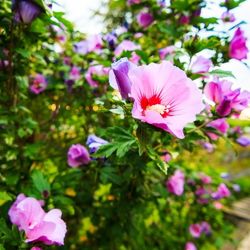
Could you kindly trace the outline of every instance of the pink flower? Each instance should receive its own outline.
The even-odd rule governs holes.
[[[184,175],[180,170],[176,170],[173,176],[170,177],[166,183],[167,188],[169,192],[174,194],[178,196],[181,196],[183,194],[184,190],[184,184],[185,180],[184,179]]]
[[[174,53],[176,49],[176,47],[172,45],[170,46],[168,46],[159,50],[159,55],[161,60],[164,60],[166,57],[167,56]]]
[[[195,247],[194,243],[190,242],[187,242],[185,246],[185,250],[197,250],[196,245]]]
[[[239,28],[238,28],[235,33],[234,36],[229,45],[229,57],[232,58],[240,60],[244,59],[248,59],[247,58],[248,49],[246,43],[246,39],[244,36],[244,32]]]
[[[179,20],[180,24],[186,25],[190,23],[190,17],[186,15],[182,15]]]
[[[179,138],[184,138],[183,128],[186,124],[195,120],[197,114],[201,112],[204,106],[202,102],[202,96],[201,92],[197,87],[186,75],[183,71],[169,63],[165,61],[160,64],[156,64],[152,63],[148,65],[139,66],[129,72],[128,76],[132,83],[131,92],[131,96],[134,100],[134,104],[132,112],[133,117],[147,123],[151,124],[168,132]]]
[[[69,79],[72,80],[79,80],[81,77],[80,73],[80,69],[78,67],[74,66],[73,66],[70,71],[69,75]]]
[[[139,4],[141,1],[142,0],[127,0],[128,5]]]
[[[233,13],[231,13],[228,11],[227,11],[223,13],[221,17],[222,21],[225,22],[234,22],[236,19]]]
[[[191,66],[191,69],[192,73],[196,74],[207,73],[212,66],[212,62],[211,60],[206,58],[202,56],[198,56]]]
[[[202,232],[202,228],[200,224],[196,223],[198,224],[194,224],[190,225],[189,230],[190,234],[195,238],[199,238],[200,237]]]
[[[42,250],[42,248],[35,246],[30,249],[32,250]]]
[[[131,82],[128,76],[128,72],[137,66],[129,61],[128,60],[127,58],[123,58],[118,61],[112,64],[111,69],[109,72],[109,80],[110,84],[114,89],[119,90],[120,93],[123,99],[127,99],[129,96],[131,92]]]
[[[225,134],[229,128],[229,124],[227,122],[225,118],[219,118],[221,119],[217,119],[207,124],[207,127],[211,127],[217,130],[223,134]]]
[[[98,35],[93,35],[89,36],[86,40],[78,42],[79,43],[74,44],[74,50],[76,53],[84,55],[88,53],[93,52],[100,53],[101,49],[103,45],[103,43],[101,35],[100,35],[96,34]]]
[[[217,80],[207,83],[204,89],[204,92],[207,98],[214,102],[216,105],[216,110],[219,115],[223,117],[228,115],[234,110],[238,112],[241,111],[247,107],[250,101],[250,93],[247,91],[240,92],[242,91],[239,89],[232,90],[232,83],[226,80],[221,81]]]
[[[64,245],[64,239],[66,232],[66,226],[65,222],[61,218],[61,211],[58,209],[52,209],[47,213],[43,210],[39,201],[34,198],[30,197],[26,197],[22,194],[20,194],[9,210],[9,216],[12,223],[18,226],[19,230],[24,230],[26,235],[26,242],[35,242],[39,241],[45,244],[50,245],[55,244],[60,245]]]
[[[88,83],[91,87],[97,87],[99,82],[92,78],[95,76],[97,76],[102,77],[107,75],[108,73],[108,69],[103,67],[102,65],[93,65],[95,66],[90,66],[87,71],[85,75],[85,78]]]
[[[33,92],[35,94],[39,94],[44,91],[47,87],[48,84],[46,79],[45,78],[42,74],[36,74],[33,78],[32,76],[31,84],[29,88],[31,92]]]
[[[211,232],[211,227],[209,223],[205,221],[204,221],[200,223],[201,227],[202,233],[206,233],[204,234],[209,235]]]
[[[81,165],[85,165],[89,163],[90,162],[90,158],[88,150],[83,146],[80,144],[74,144],[69,148],[68,153],[68,165],[71,167],[77,167]]]
[[[144,11],[140,12],[137,16],[137,21],[139,25],[140,26],[144,28],[147,28],[154,20],[153,16],[150,13]]]
[[[216,199],[221,199],[227,197],[229,197],[231,194],[230,190],[227,187],[224,183],[221,183],[217,189],[217,191],[211,194],[212,198],[218,200]]]
[[[123,51],[132,51],[139,50],[141,49],[140,45],[138,45],[133,42],[129,40],[123,40],[116,48],[114,52],[115,56],[118,57],[122,54]]]
[[[203,174],[202,175],[201,173],[200,178],[203,184],[210,184],[212,182],[212,178],[210,176]]]
[[[161,159],[167,163],[171,161],[172,157],[170,153],[166,152],[162,157],[161,155]]]
[[[214,201],[213,204],[213,206],[216,208],[214,209],[221,210],[223,208],[223,204],[218,201]]]

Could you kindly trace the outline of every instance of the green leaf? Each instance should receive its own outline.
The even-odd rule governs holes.
[[[32,180],[34,185],[37,189],[38,191],[42,193],[42,192],[46,191],[50,192],[50,185],[46,178],[44,177],[43,173],[38,170],[34,170],[31,175]]]
[[[210,75],[217,76],[221,78],[226,77],[231,77],[235,78],[235,77],[231,71],[227,71],[219,69],[214,69],[216,70],[213,70],[206,74],[206,75]]]
[[[12,200],[11,196],[5,191],[0,191],[0,206],[1,206],[8,201]]]

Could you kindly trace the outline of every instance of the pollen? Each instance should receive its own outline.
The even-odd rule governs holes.
[[[157,112],[162,115],[167,111],[167,109],[165,105],[159,104],[154,104],[156,105],[149,106],[148,105],[146,109],[149,110]]]

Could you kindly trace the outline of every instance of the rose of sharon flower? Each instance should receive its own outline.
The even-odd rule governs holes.
[[[234,110],[238,112],[242,111],[244,109],[248,106],[250,99],[250,93],[247,91],[240,92],[242,91],[239,89],[232,90],[232,83],[226,80],[220,81],[216,79],[214,81],[207,83],[204,89],[204,93],[207,98],[212,101],[216,104],[216,111],[219,115],[223,117],[228,115]]]
[[[104,67],[102,66],[104,65],[93,65],[95,66],[90,66],[87,71],[85,75],[85,78],[88,83],[91,87],[98,87],[98,81],[94,80],[93,77],[94,75],[102,77],[102,76],[106,76],[108,73],[109,69]]]
[[[183,194],[184,188],[184,175],[181,170],[176,170],[174,174],[174,175],[171,176],[166,183],[167,188],[169,192],[174,194],[178,196],[181,196]]]
[[[248,147],[250,144],[250,138],[242,136],[238,138],[237,137],[236,141],[238,144],[244,147]]]
[[[192,73],[196,74],[207,73],[212,65],[212,61],[211,60],[206,58],[202,56],[198,56],[191,66],[191,69]]]
[[[34,246],[34,247],[31,248],[31,250],[42,250],[42,248]]]
[[[229,197],[231,194],[230,190],[227,187],[224,183],[221,183],[217,189],[217,191],[211,194],[212,198],[218,200],[216,199],[221,199],[227,197]]]
[[[239,28],[238,28],[235,33],[234,36],[229,45],[229,57],[232,58],[240,60],[247,59],[247,58],[248,49],[246,43],[246,39],[244,36],[244,32]]]
[[[99,147],[108,143],[109,142],[101,138],[96,136],[96,135],[93,134],[88,136],[86,144],[89,148],[90,149],[90,153],[95,153],[99,148]]]
[[[172,46],[168,46],[159,50],[159,55],[161,60],[164,60],[165,59],[167,55],[173,54],[175,52],[176,48],[174,45],[170,45]]]
[[[12,0],[12,6],[14,13],[14,17],[15,21],[20,22],[27,24],[31,23],[31,22],[43,12],[42,8],[34,2],[25,0]]]
[[[197,250],[196,245],[195,247],[194,243],[190,242],[187,242],[185,246],[185,250]]]
[[[71,167],[77,167],[81,165],[85,165],[89,163],[90,162],[90,158],[88,150],[83,146],[80,144],[75,144],[71,146],[68,151],[68,165]]]
[[[190,234],[195,238],[199,238],[200,237],[202,232],[202,228],[200,224],[197,223],[195,224],[190,225],[189,230]]]
[[[148,65],[139,66],[128,72],[128,76],[132,83],[131,92],[131,96],[134,100],[134,104],[132,112],[132,116],[135,118],[153,125],[164,130],[181,139],[184,138],[183,128],[186,124],[195,120],[197,115],[203,110],[204,106],[202,102],[202,96],[201,92],[198,88],[186,75],[183,71],[173,65],[169,62],[164,61],[160,64],[156,64],[152,63]]]
[[[144,28],[147,28],[154,20],[153,16],[150,13],[144,11],[140,12],[137,16],[137,21],[139,25],[140,26]]]
[[[30,197],[20,194],[9,210],[8,214],[12,223],[18,226],[19,230],[24,230],[26,237],[26,242],[41,242],[48,245],[56,244],[57,245],[63,245],[66,232],[66,224],[61,218],[62,212],[58,209],[52,209],[47,213],[43,210],[39,201],[34,198]]]
[[[215,129],[219,131],[220,133],[225,134],[227,133],[225,132],[227,132],[229,128],[229,124],[227,122],[225,118],[219,118],[221,119],[217,119],[207,124],[207,127],[210,127]],[[209,139],[216,140],[219,138],[219,137],[220,136],[212,132],[207,132],[207,135],[211,138]]]
[[[123,99],[127,99],[129,96],[131,92],[131,82],[128,76],[128,72],[137,66],[131,62],[126,58],[123,58],[118,61],[112,64],[111,69],[109,72],[109,82],[112,87],[117,90],[119,90],[120,93]]]
[[[72,80],[79,80],[81,77],[80,70],[77,66],[73,66],[70,71],[69,74],[69,79]]]
[[[222,21],[225,22],[234,22],[236,19],[233,13],[231,13],[228,11],[227,11],[223,13],[221,17]]]
[[[36,74],[33,78],[32,76],[31,84],[29,88],[31,92],[35,94],[39,94],[44,91],[47,87],[48,84],[46,79],[45,78],[42,74]]]

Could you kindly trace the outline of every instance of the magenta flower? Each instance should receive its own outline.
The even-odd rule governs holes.
[[[172,159],[172,157],[170,153],[169,152],[165,152],[164,155],[161,156],[161,159],[167,163],[171,161]]]
[[[159,55],[161,60],[164,60],[166,57],[167,56],[174,53],[176,49],[176,47],[172,45],[170,46],[168,46],[159,50]]]
[[[227,11],[223,13],[221,17],[222,21],[225,22],[234,22],[236,19],[233,13],[231,13],[228,11]]]
[[[167,188],[169,192],[174,194],[178,196],[181,196],[183,194],[184,190],[184,184],[185,180],[183,172],[179,170],[176,170],[174,174],[174,175],[171,176],[166,183]]]
[[[230,190],[227,187],[224,183],[221,183],[217,189],[217,191],[211,194],[211,196],[212,198],[218,200],[216,199],[221,199],[227,197],[229,197],[231,194]]]
[[[115,56],[118,57],[122,54],[123,51],[132,51],[139,50],[141,49],[140,45],[138,45],[133,42],[129,40],[123,40],[116,48],[114,52]]]
[[[15,21],[20,22],[27,24],[31,23],[34,19],[38,17],[43,11],[43,9],[38,5],[34,2],[26,0],[12,0],[12,8],[14,12],[14,17]]]
[[[30,249],[31,250],[42,250],[42,248],[35,246]]]
[[[190,242],[187,242],[185,246],[185,250],[197,250],[197,249],[194,243]]]
[[[199,238],[200,237],[202,232],[202,228],[200,224],[196,223],[197,224],[191,224],[189,228],[189,231],[191,235],[195,238]]]
[[[209,176],[205,174],[201,174],[200,176],[200,180],[201,180],[203,184],[210,184],[212,182],[212,178]]]
[[[90,158],[88,150],[83,146],[80,144],[73,144],[69,149],[67,154],[68,156],[68,165],[71,167],[77,167],[81,165],[85,165],[89,163],[90,162]]]
[[[213,65],[211,60],[206,58],[202,56],[198,56],[191,66],[191,69],[192,73],[197,74],[207,73],[212,66]]]
[[[180,24],[186,25],[190,23],[190,17],[186,15],[182,15],[179,20]]]
[[[238,28],[235,33],[234,36],[229,45],[229,57],[232,58],[240,60],[247,59],[247,58],[248,49],[246,43],[246,39],[244,36],[244,32],[239,28]]]
[[[141,11],[137,16],[137,21],[139,25],[140,26],[144,28],[146,28],[151,25],[151,24],[154,20],[153,16],[151,16],[153,15],[145,11]]]
[[[219,118],[221,119],[217,119],[207,124],[207,127],[211,127],[219,131],[220,133],[225,134],[227,133],[225,132],[227,132],[229,128],[229,124],[227,122],[225,118]],[[208,136],[213,140],[217,140],[219,137],[218,135],[212,132],[207,132]]]
[[[57,245],[63,245],[66,232],[66,226],[65,222],[61,218],[61,211],[58,209],[52,209],[47,213],[43,210],[39,201],[34,198],[30,197],[26,197],[22,194],[20,194],[12,205],[8,212],[11,222],[16,225],[19,229],[25,231],[26,238],[26,242],[41,242],[48,245],[56,244]]]
[[[221,81],[217,80],[207,83],[204,89],[204,92],[207,98],[212,101],[216,104],[216,111],[221,117],[229,115],[233,110],[239,112],[246,108],[248,105],[250,101],[250,93],[247,91],[240,92],[242,91],[239,89],[232,90],[232,83],[226,80]]]
[[[102,49],[103,43],[101,35],[100,35],[96,34],[98,35],[93,35],[89,36],[86,40],[78,42],[79,43],[74,44],[74,51],[79,54],[84,55],[88,53],[93,52],[100,53],[101,49]]]
[[[85,78],[88,83],[91,87],[98,87],[98,81],[94,79],[94,76],[100,77],[107,76],[108,74],[109,69],[108,68],[104,68],[103,65],[92,65],[94,66],[90,66],[85,74]]]
[[[141,3],[141,0],[127,0],[128,5],[138,4]]]
[[[209,223],[205,221],[204,221],[200,223],[201,227],[202,233],[205,233],[207,235],[211,234],[211,227]]]
[[[70,71],[69,75],[69,79],[71,80],[75,80],[73,81],[78,80],[81,78],[80,69],[78,67],[74,66],[73,66]]]
[[[131,82],[128,76],[128,72],[137,66],[129,61],[127,58],[123,58],[118,61],[112,64],[111,69],[109,72],[109,82],[111,86],[112,87],[117,90],[119,90],[120,93],[123,99],[127,99],[129,96],[131,92]]]
[[[42,74],[37,74],[33,77],[30,78],[32,78],[31,81],[31,85],[29,87],[30,91],[35,94],[39,94],[44,91],[47,87],[48,84],[46,79],[45,78]]]
[[[160,64],[151,64],[137,67],[129,72],[128,76],[132,83],[131,92],[131,96],[134,100],[134,104],[132,112],[132,116],[135,118],[153,125],[166,131],[179,138],[184,138],[183,128],[186,124],[195,120],[196,118],[196,114],[200,113],[204,107],[202,100],[202,96],[201,92],[198,88],[186,75],[183,71],[169,63],[165,61]]]

